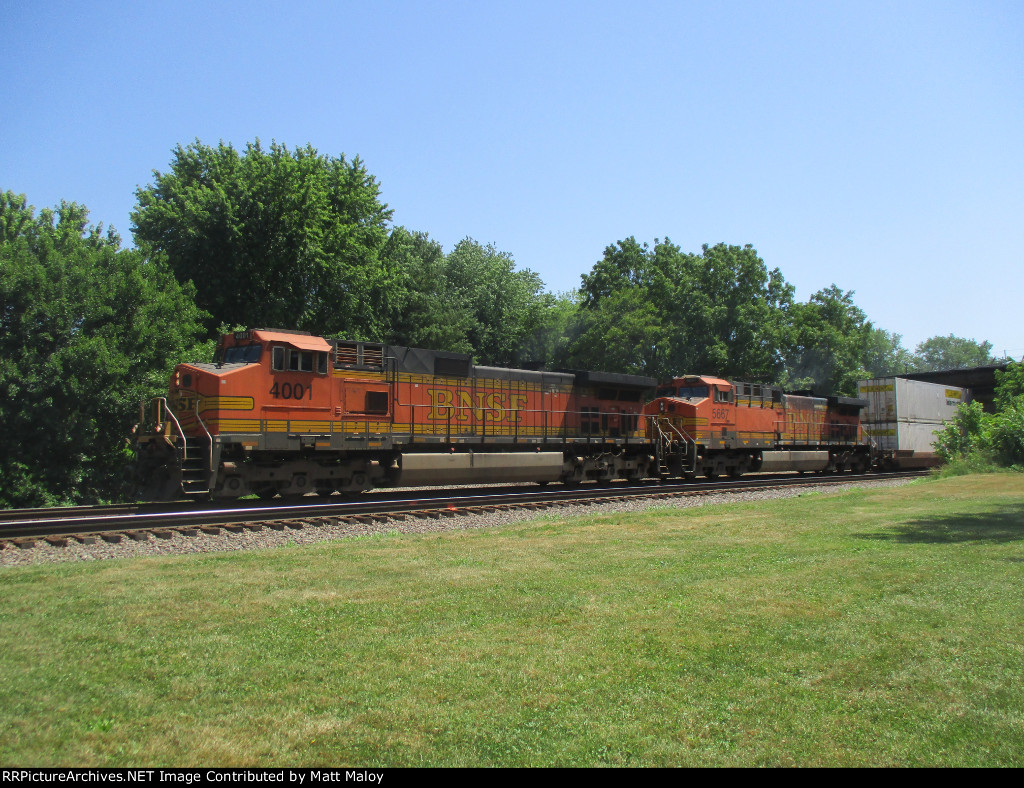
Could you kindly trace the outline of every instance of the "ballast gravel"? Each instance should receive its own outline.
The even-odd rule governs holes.
[[[199,533],[191,536],[172,531],[169,537],[160,538],[148,533],[139,542],[124,538],[120,543],[109,543],[97,538],[94,543],[85,544],[69,539],[66,546],[56,546],[39,539],[34,547],[22,548],[6,542],[0,550],[0,568],[49,562],[98,560],[270,548],[285,545],[306,545],[325,541],[389,533],[427,533],[496,527],[544,518],[566,518],[642,511],[653,508],[687,508],[734,502],[749,502],[837,492],[855,488],[901,486],[913,479],[882,479],[877,481],[862,481],[845,484],[817,485],[755,491],[715,493],[663,498],[645,497],[590,504],[556,505],[541,509],[520,508],[484,513],[452,511],[430,518],[410,517],[372,522],[333,521],[279,530],[268,528],[231,532],[223,530],[218,534]]]

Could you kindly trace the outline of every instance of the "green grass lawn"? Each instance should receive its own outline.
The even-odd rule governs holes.
[[[362,765],[366,766],[591,765],[1024,765],[1024,475],[1000,474],[919,481],[910,485],[757,503],[566,520],[552,518],[499,529],[345,540],[315,547],[0,569],[0,765]]]

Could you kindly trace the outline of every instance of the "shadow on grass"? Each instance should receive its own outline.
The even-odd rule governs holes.
[[[865,539],[911,543],[945,543],[978,542],[1004,543],[1024,540],[1024,503],[1003,506],[993,511],[976,514],[951,514],[913,520],[893,527],[889,531],[863,535]]]

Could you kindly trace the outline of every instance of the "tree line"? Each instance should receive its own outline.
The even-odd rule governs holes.
[[[248,327],[296,328],[317,334],[468,353],[480,364],[586,368],[668,377],[694,371],[824,393],[853,394],[858,378],[915,370],[992,364],[991,345],[949,335],[933,337],[909,352],[897,336],[873,325],[848,292],[835,284],[800,302],[778,268],[769,269],[753,247],[719,244],[686,253],[667,238],[648,244],[631,237],[611,243],[572,293],[551,294],[535,272],[517,267],[511,254],[467,237],[447,252],[425,232],[394,225],[376,180],[359,158],[323,156],[312,147],[206,145],[199,141],[174,148],[169,168],[138,189],[131,219],[134,248],[125,248],[116,233],[89,223],[86,207],[68,202],[36,212],[25,197],[6,190],[0,198],[0,481],[0,507],[46,505],[116,499],[139,401],[166,389],[167,375],[177,362],[211,360],[215,337],[222,331]]]

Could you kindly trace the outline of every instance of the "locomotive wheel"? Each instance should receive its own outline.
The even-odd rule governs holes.
[[[574,488],[579,486],[582,482],[584,478],[584,469],[582,464],[575,464],[571,475],[563,478],[564,485],[568,488]]]
[[[626,471],[624,476],[626,480],[632,484],[640,484],[648,475],[643,467],[638,467],[636,468],[631,468]]]
[[[277,493],[277,487],[272,483],[264,483],[257,485],[254,491],[258,498],[262,500],[269,500],[275,497]]]

